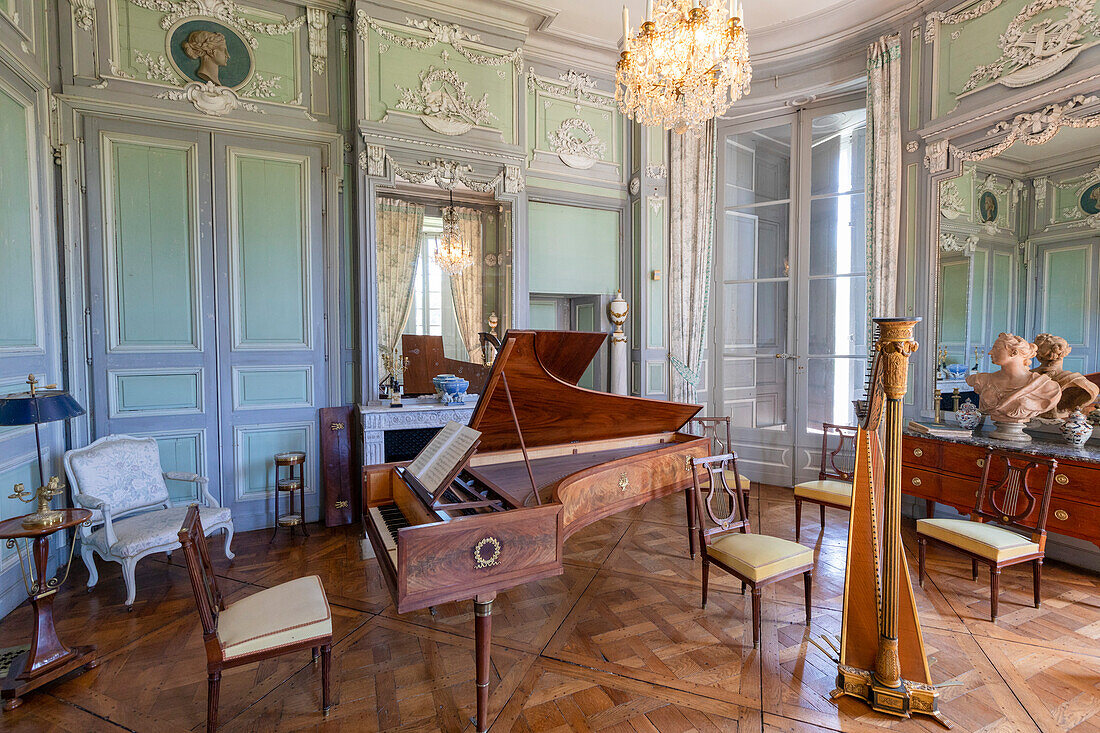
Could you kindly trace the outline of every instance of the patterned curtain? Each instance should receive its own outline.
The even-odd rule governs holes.
[[[421,249],[424,207],[418,204],[400,200],[379,197],[376,204],[377,232],[377,270],[379,347],[385,350],[391,350],[397,347],[412,301],[416,263]]]
[[[901,180],[901,135],[900,112],[901,82],[901,53],[900,36],[882,37],[868,48],[867,136],[869,141],[867,159],[867,222],[868,294],[871,317],[890,317],[896,314],[897,274],[900,222]]]
[[[483,253],[481,213],[474,209],[455,207],[458,218],[459,228],[463,240],[470,249],[474,262],[459,274],[451,278],[451,289],[458,326],[471,361],[479,364],[484,362],[478,334],[482,329],[482,302],[483,280],[482,259]]]
[[[709,295],[715,215],[716,187],[716,127],[712,119],[700,133],[672,134],[670,150],[670,269],[668,281],[670,304],[670,323],[675,324],[670,333],[671,400],[689,403],[696,403],[696,388],[700,380]]]

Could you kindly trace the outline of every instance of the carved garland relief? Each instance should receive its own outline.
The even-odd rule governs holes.
[[[420,73],[420,88],[405,88],[399,85],[394,85],[402,94],[394,109],[412,113],[419,117],[424,124],[434,131],[444,135],[453,136],[464,134],[474,127],[484,125],[498,119],[488,108],[488,94],[483,94],[479,100],[470,97],[467,92],[467,82],[463,81],[453,69],[438,68],[433,65]]]
[[[570,118],[563,121],[557,129],[549,133],[548,138],[550,149],[557,154],[563,163],[572,168],[589,169],[606,154],[606,145],[597,135],[589,123],[579,118]]]

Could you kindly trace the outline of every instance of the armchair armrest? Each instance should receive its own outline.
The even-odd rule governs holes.
[[[216,507],[220,506],[218,502],[208,490],[208,478],[194,473],[186,472],[168,472],[163,472],[163,477],[167,480],[177,480],[197,483],[205,506],[212,507]]]
[[[78,493],[73,496],[75,503],[85,508],[99,511],[102,515],[107,546],[112,548],[118,541],[113,528],[110,506],[103,500],[88,494]],[[88,536],[92,529],[82,524],[79,528],[82,537]]]

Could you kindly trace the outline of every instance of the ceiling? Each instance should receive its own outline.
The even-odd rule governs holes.
[[[893,18],[918,6],[920,0],[743,0],[746,27],[749,32],[750,55],[764,57],[790,52],[810,50],[857,35],[880,23],[890,23]],[[558,34],[585,36],[618,47],[622,38],[622,5],[628,6],[632,27],[636,33],[646,6],[646,0],[550,0],[558,15],[543,29]]]
[[[1028,167],[1043,168],[1067,158],[1078,160],[1096,153],[1100,146],[1100,129],[1062,127],[1053,138],[1041,145],[1030,146],[1018,141],[998,156],[998,159],[1014,162]]]

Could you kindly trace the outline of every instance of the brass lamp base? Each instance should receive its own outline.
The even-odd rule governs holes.
[[[949,730],[953,726],[938,709],[937,701],[939,690],[931,685],[905,680],[897,687],[889,687],[878,681],[873,672],[859,669],[845,665],[838,665],[837,688],[829,696],[834,700],[844,695],[856,697],[864,701],[875,711],[895,716],[909,718],[915,713],[932,717]]]
[[[43,511],[27,515],[22,520],[22,526],[27,529],[37,529],[49,527],[61,523],[64,518],[64,513],[56,510]]]

